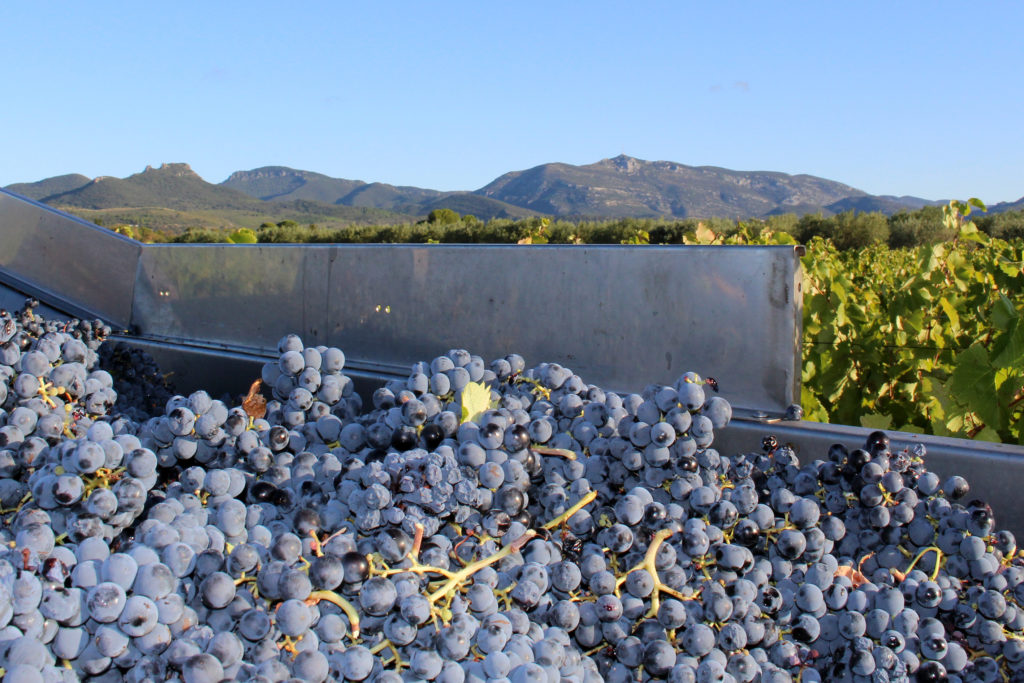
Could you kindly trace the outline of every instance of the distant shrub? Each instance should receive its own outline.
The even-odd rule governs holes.
[[[834,217],[835,223],[832,236],[833,241],[840,250],[858,249],[866,247],[872,244],[887,242],[889,235],[889,226],[886,217],[880,213],[859,213],[849,210]]]

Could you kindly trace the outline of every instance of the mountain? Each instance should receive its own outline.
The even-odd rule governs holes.
[[[94,179],[81,187],[45,197],[45,201],[53,205],[91,209],[104,209],[116,207],[159,207],[177,210],[216,209],[249,209],[258,207],[258,201],[240,191],[207,183],[185,163],[168,163],[156,168],[149,166],[142,172],[123,179],[103,176]]]
[[[1024,211],[1024,196],[1014,202],[1003,202],[988,206],[988,213],[1003,213],[1009,211]]]
[[[291,220],[329,225],[344,223],[390,223],[416,221],[435,209],[446,208],[483,219],[543,216],[602,219],[628,217],[687,218],[691,217],[758,218],[787,213],[822,213],[828,215],[845,211],[892,213],[945,203],[907,196],[873,195],[842,183],[810,175],[760,171],[738,171],[712,166],[691,166],[669,161],[648,161],[622,155],[585,165],[550,163],[504,174],[478,190],[452,192],[339,178],[279,165],[234,172],[220,184],[206,182],[185,163],[164,164],[124,178],[102,177],[92,179],[76,174],[11,185],[7,189],[93,219],[122,221],[134,213],[155,224],[177,226],[258,226],[263,221]],[[1023,200],[993,206],[992,212],[1024,207]]]
[[[190,227],[214,229],[246,227],[255,228],[265,221],[293,220],[302,224],[314,223],[327,225],[400,223],[414,220],[415,216],[369,207],[352,207],[303,198],[300,193],[283,201],[269,202],[224,185],[207,183],[185,163],[168,163],[156,168],[149,166],[142,172],[123,178],[103,176],[92,179],[79,175],[62,176],[37,182],[11,185],[6,189],[105,224],[135,224],[157,229],[180,231]]]
[[[622,155],[580,167],[558,163],[545,164],[523,171],[507,173],[476,192],[545,214],[565,216],[624,217],[717,217],[738,218],[759,217],[805,207],[823,208],[844,198],[866,196],[864,192],[840,183],[808,175],[791,175],[774,172],[743,172],[708,166],[694,167],[667,161],[645,161]]]
[[[383,183],[376,182],[368,184],[364,184],[335,201],[346,205],[372,207],[399,210],[405,207],[413,207],[436,200],[445,194],[441,191],[402,186],[395,186]]]
[[[825,207],[829,213],[840,213],[852,210],[859,212],[879,212],[889,215],[903,211],[914,211],[927,206],[939,206],[945,204],[945,201],[934,201],[908,196],[895,197],[888,195],[877,196],[869,195],[862,195],[854,197],[846,197]]]
[[[331,203],[348,203],[338,201],[366,184],[364,181],[339,179],[313,172],[297,170],[281,166],[269,166],[247,171],[237,171],[220,185],[263,200],[280,200],[303,199]]]
[[[79,174],[67,174],[29,183],[18,183],[7,186],[6,189],[34,200],[41,201],[48,197],[77,189],[89,183],[90,179],[86,176]]]
[[[246,171],[236,171],[221,186],[238,190],[262,200],[280,202],[303,199],[347,206],[388,210],[411,215],[424,215],[437,208],[447,208],[463,214],[472,214],[482,219],[526,217],[537,213],[496,199],[469,192],[446,192],[407,186],[396,186],[378,182],[368,183],[363,181],[334,178],[322,174],[279,166],[269,166]]]

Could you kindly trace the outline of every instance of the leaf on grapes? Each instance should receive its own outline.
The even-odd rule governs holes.
[[[262,383],[262,379],[257,379],[250,387],[247,396],[243,399],[242,406],[245,413],[254,419],[260,419],[264,417],[266,413],[266,399],[259,393]]]
[[[461,422],[465,422],[469,421],[476,422],[481,418],[482,414],[491,407],[491,392],[489,387],[481,382],[470,382],[463,389],[460,395],[461,411]]]

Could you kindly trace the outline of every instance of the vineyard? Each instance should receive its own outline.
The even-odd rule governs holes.
[[[878,245],[859,250],[840,252],[827,240],[813,239],[803,260],[805,276],[803,385],[802,402],[807,419],[1012,443],[1024,443],[1024,293],[1024,243],[990,238],[967,220],[970,204],[954,203],[946,210],[945,220],[956,235],[952,241],[908,249],[891,249]]]
[[[973,208],[985,208],[979,201],[949,203],[942,216],[951,240],[909,248],[894,248],[878,243],[859,249],[839,250],[831,239],[815,237],[808,242],[802,262],[804,274],[803,366],[801,403],[807,420],[1010,443],[1024,443],[1024,239],[1008,241],[986,235],[969,218]],[[728,238],[698,230],[693,241],[704,244],[792,243],[789,234],[766,232],[754,235],[741,231]]]

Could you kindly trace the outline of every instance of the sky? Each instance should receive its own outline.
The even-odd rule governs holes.
[[[347,2],[61,2],[5,0],[0,5],[0,186],[70,173],[124,177],[165,162],[185,162],[209,182],[223,182],[232,172],[277,164],[343,178],[446,190],[476,190],[504,173],[552,162],[586,164],[623,154],[647,160],[815,175],[846,183],[867,192],[938,199],[978,197],[990,204],[1024,196],[1024,3],[998,2],[645,2]]]

